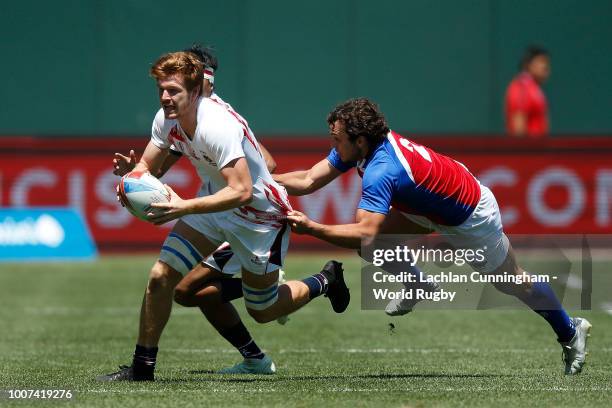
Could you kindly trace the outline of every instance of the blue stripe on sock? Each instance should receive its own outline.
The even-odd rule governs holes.
[[[195,261],[195,263],[199,263],[202,259],[201,255],[195,249],[191,244],[191,243],[179,235],[175,233],[170,233],[169,236],[172,237],[179,239],[183,244],[187,247]]]
[[[187,258],[178,251],[175,249],[168,246],[163,246],[162,249],[173,254],[179,258],[186,265],[188,269],[189,272],[193,269],[193,265],[189,262]]]

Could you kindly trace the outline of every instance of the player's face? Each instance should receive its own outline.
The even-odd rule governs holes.
[[[341,121],[335,121],[330,127],[330,134],[332,141],[332,147],[336,149],[342,161],[347,162],[357,161],[361,159],[361,153],[356,143],[349,140],[349,136],[346,131],[345,124]]]
[[[197,90],[193,90],[192,92],[188,92],[184,84],[183,78],[179,75],[175,75],[168,78],[158,80],[158,88],[160,103],[164,111],[165,117],[168,119],[176,119],[184,115],[188,112],[195,108],[195,103],[197,100]]]
[[[542,83],[546,82],[550,75],[550,60],[548,56],[544,55],[540,55],[533,58],[533,60],[529,63],[528,70],[529,72],[538,83]]]
[[[211,96],[213,92],[213,88],[214,88],[210,81],[206,79],[204,79],[202,83],[203,89],[203,96],[208,98],[209,97]]]

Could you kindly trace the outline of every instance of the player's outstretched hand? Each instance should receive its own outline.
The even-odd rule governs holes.
[[[160,225],[179,218],[189,213],[189,208],[186,200],[184,200],[169,186],[165,183],[165,187],[170,194],[170,201],[166,203],[151,203],[152,210],[147,215],[149,221],[156,225]]]
[[[306,234],[310,233],[312,221],[303,213],[298,211],[290,211],[287,215],[287,220],[293,232],[300,234]]]
[[[134,150],[130,150],[129,157],[123,155],[119,153],[114,153],[113,166],[113,174],[118,176],[122,176],[128,173],[133,170],[137,162]]]
[[[122,201],[120,192],[119,191],[119,185],[117,185],[116,188],[116,195],[117,201],[122,205],[120,206],[125,207],[125,203]]]

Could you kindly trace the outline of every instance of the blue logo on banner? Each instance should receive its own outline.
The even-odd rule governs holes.
[[[27,261],[50,260],[83,260],[96,259],[97,251],[85,222],[76,210],[67,208],[33,208],[13,209],[5,208],[0,210],[0,261]]]

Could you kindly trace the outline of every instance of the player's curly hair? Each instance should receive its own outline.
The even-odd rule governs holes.
[[[161,56],[153,65],[150,70],[150,75],[157,80],[165,79],[177,74],[181,74],[184,79],[186,89],[190,92],[199,86],[199,94],[202,94],[201,77],[202,79],[204,64],[193,53],[181,51],[181,52],[168,53]]]
[[[335,121],[339,121],[343,122],[346,128],[350,141],[354,142],[359,136],[364,136],[371,147],[380,144],[385,138],[389,130],[387,123],[384,116],[379,110],[378,106],[374,103],[366,98],[354,98],[338,105],[329,114],[327,118],[327,122],[331,127]]]

